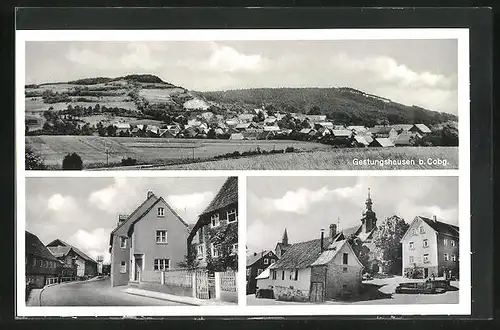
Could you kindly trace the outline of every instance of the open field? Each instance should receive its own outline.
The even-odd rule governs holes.
[[[141,89],[139,92],[139,96],[144,97],[148,102],[152,103],[165,102],[170,100],[172,94],[183,93],[183,89],[179,88],[161,89],[155,89],[151,88],[153,89]]]
[[[169,170],[173,169],[194,170],[309,170],[384,170],[438,169],[458,169],[458,147],[394,147],[392,148],[359,148],[319,150],[313,152],[293,153],[274,155],[262,155],[242,158],[174,165],[154,168]],[[389,164],[385,165],[375,164],[367,164],[355,165],[354,160],[387,160],[406,161],[409,164]],[[428,159],[446,161],[446,167],[442,164],[428,164]]]
[[[262,150],[284,149],[290,146],[306,151],[323,150],[331,150],[330,146],[317,143],[294,141],[280,141],[266,140],[258,141],[234,140],[180,139],[146,138],[79,136],[29,136],[25,138],[27,146],[42,156],[45,164],[54,169],[60,168],[64,156],[75,151],[81,156],[85,167],[93,167],[106,166],[107,162],[114,164],[120,163],[122,158],[131,157],[136,159],[141,164],[149,164],[164,165],[195,161],[209,160],[216,156],[236,151],[243,152],[256,150],[257,146]]]

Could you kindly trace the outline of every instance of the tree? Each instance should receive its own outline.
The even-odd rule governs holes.
[[[107,136],[112,137],[116,136],[116,134],[117,128],[113,125],[109,125],[106,129]]]
[[[309,115],[321,115],[321,111],[320,107],[315,105],[316,106],[311,107],[311,108],[308,112]]]
[[[213,259],[210,250],[207,258],[207,269],[210,271],[226,271],[227,269],[238,270],[238,258],[237,253],[234,253],[233,248],[233,244],[238,242],[238,223],[229,223],[223,228],[216,230],[208,229],[208,236],[211,237],[210,242],[217,247],[218,253],[218,257]]]
[[[386,219],[377,227],[373,239],[375,246],[375,253],[380,256],[382,262],[387,266],[389,273],[394,274],[401,274],[402,270],[402,247],[400,241],[410,226],[401,218],[395,215]]]
[[[181,261],[177,263],[177,267],[184,268],[193,269],[198,267],[200,263],[197,257],[196,245],[192,244],[188,247],[188,253],[184,256],[184,260]]]
[[[43,158],[38,154],[33,151],[30,147],[26,146],[25,151],[25,169],[28,170],[38,170],[45,169],[45,166],[43,162]]]
[[[100,136],[102,137],[106,135],[106,128],[105,130],[104,126],[100,120],[96,125],[96,128],[99,135]]]
[[[368,269],[370,253],[370,250],[365,246],[360,238],[354,235],[351,235],[347,240],[359,260],[365,268],[366,269]]]
[[[82,170],[83,166],[83,163],[81,157],[76,153],[73,153],[66,155],[64,159],[62,164],[63,170]]]

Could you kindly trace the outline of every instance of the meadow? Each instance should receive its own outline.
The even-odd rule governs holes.
[[[432,169],[458,169],[458,147],[394,147],[392,148],[353,148],[322,150],[308,151],[296,153],[291,153],[245,157],[187,164],[181,164],[159,167],[151,167],[150,169],[172,170],[176,169],[187,170],[303,170],[405,170]],[[383,164],[387,160],[392,160],[392,164]],[[363,162],[363,160],[372,160],[373,162]]]
[[[160,166],[190,162],[199,162],[205,160],[210,160],[214,157],[236,151],[243,152],[259,149],[268,151],[280,149],[285,149],[290,146],[303,151],[326,150],[332,150],[331,146],[311,142],[291,141],[261,140],[257,141],[239,140],[180,139],[121,137],[74,136],[27,136],[25,140],[27,146],[42,156],[46,165],[51,169],[59,169],[65,156],[69,153],[76,152],[82,158],[85,168],[107,167],[107,165],[118,165],[123,158],[131,157],[137,160],[139,164],[150,164]],[[237,158],[229,161],[239,161]]]

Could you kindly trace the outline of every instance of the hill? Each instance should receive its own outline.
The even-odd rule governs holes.
[[[267,109],[310,114],[323,114],[336,123],[342,123],[352,125],[362,125],[371,126],[385,122],[390,124],[417,123],[423,123],[427,125],[433,125],[447,121],[458,121],[457,116],[425,109],[420,107],[403,105],[390,100],[350,88],[343,87],[341,88],[264,88],[206,92],[199,92],[198,94],[211,101],[225,105],[238,104],[247,109],[251,109],[263,106]]]

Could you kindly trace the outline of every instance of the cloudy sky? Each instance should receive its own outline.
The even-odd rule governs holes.
[[[195,223],[198,215],[208,204],[216,194],[227,178],[217,178],[209,177],[205,178],[49,178],[26,178],[26,230],[38,236],[45,245],[57,238],[75,246],[95,257],[99,254],[105,255],[105,261],[109,261],[109,234],[116,226],[119,214],[131,214],[145,199],[149,190],[162,197],[169,203],[188,224]]]
[[[157,75],[166,81],[191,90],[206,91],[263,87],[350,87],[388,98],[407,105],[418,105],[433,110],[457,114],[457,40],[344,40],[340,41],[228,41],[206,42],[191,41],[161,42],[71,42],[65,41],[49,42],[31,41],[26,43],[26,83],[61,82],[85,77],[106,76],[119,76],[135,73],[149,73]]]
[[[327,234],[330,223],[339,223],[340,228],[348,228],[361,223],[361,216],[365,208],[368,188],[371,189],[373,208],[379,222],[393,215],[398,215],[410,223],[416,215],[431,217],[435,214],[438,220],[452,224],[458,225],[458,179],[454,177],[249,177],[247,183],[247,246],[250,253],[264,249],[273,249],[281,239],[285,228],[288,232],[289,242],[292,243],[319,238],[322,227]]]

